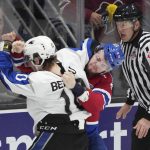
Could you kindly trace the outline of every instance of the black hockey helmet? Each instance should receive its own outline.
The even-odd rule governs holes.
[[[114,21],[121,21],[130,20],[134,20],[136,19],[141,20],[142,18],[142,13],[138,7],[136,6],[134,5],[136,4],[130,3],[132,4],[128,4],[122,5],[116,9],[116,10],[113,16]]]

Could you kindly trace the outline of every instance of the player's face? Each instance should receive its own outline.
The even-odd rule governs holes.
[[[105,72],[110,68],[108,62],[106,60],[104,55],[104,51],[102,50],[99,51],[93,55],[93,56],[90,60],[88,64],[87,69],[89,73],[94,73],[92,74],[96,73],[100,73]]]
[[[42,64],[43,62],[39,55],[37,55],[37,54],[32,56],[34,57],[33,60],[29,57],[31,56],[26,55],[25,58],[26,64],[25,62],[26,66],[27,67],[31,67],[33,70],[34,71],[42,70]]]
[[[116,24],[117,29],[120,37],[123,42],[127,42],[130,41],[130,40],[132,37],[134,33],[134,23],[130,21],[117,21]]]
[[[41,66],[37,66],[33,65],[33,62],[29,61],[30,62],[26,62],[25,65],[27,67],[33,68],[31,69],[36,72],[37,71],[42,70],[42,67]]]

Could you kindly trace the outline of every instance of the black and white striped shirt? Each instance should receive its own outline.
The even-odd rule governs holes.
[[[140,106],[144,108],[149,114],[150,112],[150,33],[141,30],[138,34],[136,38],[131,42],[122,43],[122,47],[125,55],[125,61],[124,61],[122,66],[124,74],[127,80],[130,87],[130,88],[127,93],[128,93],[127,98],[127,102],[125,103],[132,105],[136,99],[137,100],[138,100]]]

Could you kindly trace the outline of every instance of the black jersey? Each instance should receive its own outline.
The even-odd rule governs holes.
[[[138,34],[136,38],[131,42],[126,42],[122,43],[123,50],[125,55],[125,59],[122,66],[124,74],[127,80],[130,87],[127,92],[127,102],[125,103],[132,105],[136,99],[138,101],[140,106],[144,108],[149,114],[150,112],[150,33],[141,30]]]

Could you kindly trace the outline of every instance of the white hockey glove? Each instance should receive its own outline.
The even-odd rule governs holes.
[[[80,101],[84,102],[88,101],[89,97],[89,91],[85,91],[83,94],[78,97],[78,98]]]

